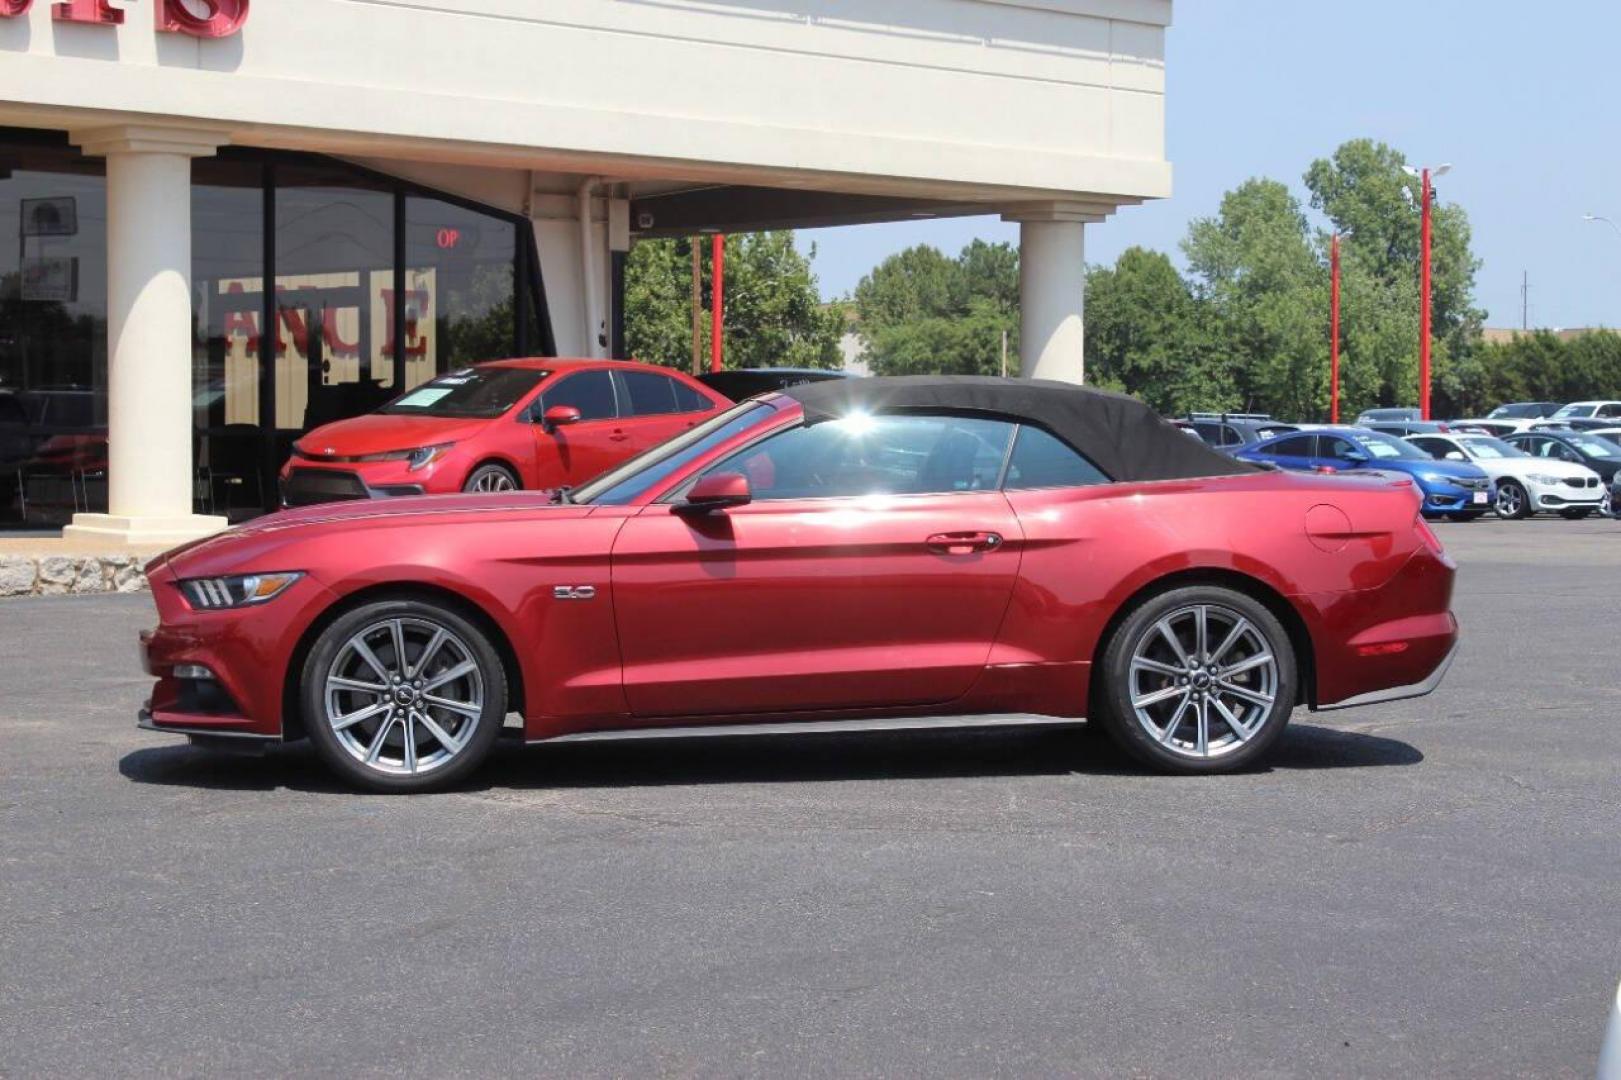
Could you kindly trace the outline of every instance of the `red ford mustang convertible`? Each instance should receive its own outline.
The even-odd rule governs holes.
[[[161,625],[143,637],[147,668],[158,680],[140,724],[212,745],[309,737],[326,763],[357,786],[412,792],[457,782],[478,766],[513,712],[529,742],[726,733],[1063,723],[1091,717],[1138,760],[1169,771],[1214,773],[1255,763],[1278,741],[1295,706],[1327,709],[1421,695],[1438,685],[1457,642],[1449,606],[1455,568],[1421,518],[1409,481],[1288,474],[1229,459],[1188,438],[1132,399],[1062,384],[971,378],[906,378],[811,383],[745,402],[572,491],[411,498],[316,507],[275,515],[163,556],[148,569]]]

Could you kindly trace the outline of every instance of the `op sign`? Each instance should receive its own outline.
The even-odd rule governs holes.
[[[180,33],[199,38],[224,38],[238,33],[248,18],[250,0],[153,0],[156,26],[160,32]],[[52,17],[55,21],[108,25],[118,25],[124,23],[125,13],[107,0],[57,0],[51,3]],[[35,0],[0,0],[0,19],[27,15]]]

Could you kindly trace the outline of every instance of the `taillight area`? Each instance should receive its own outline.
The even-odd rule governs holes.
[[[1415,516],[1414,523],[1415,530],[1426,545],[1438,556],[1445,556],[1444,546],[1438,536],[1420,514]]]

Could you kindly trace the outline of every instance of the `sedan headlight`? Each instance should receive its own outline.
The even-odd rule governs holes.
[[[445,455],[454,444],[447,443],[416,449],[409,452],[407,456],[407,468],[411,473],[427,467]]]
[[[1531,481],[1538,484],[1548,486],[1556,486],[1563,482],[1561,477],[1544,474],[1528,474],[1527,478]]]
[[[279,572],[184,580],[181,586],[191,606],[199,610],[222,610],[255,605],[267,602],[283,592],[304,575],[300,572]]]

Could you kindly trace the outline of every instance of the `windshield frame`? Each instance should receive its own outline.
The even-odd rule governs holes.
[[[747,439],[771,426],[767,421],[783,417],[785,410],[769,397],[752,397],[740,402],[676,437],[654,446],[598,475],[569,491],[569,501],[585,505],[637,505],[656,501],[666,491],[682,482],[686,470],[729,448],[739,439]],[[627,484],[645,472],[657,469],[667,461],[696,449],[693,453],[622,501],[600,502],[603,496]],[[715,437],[744,418],[748,422],[720,437]]]

